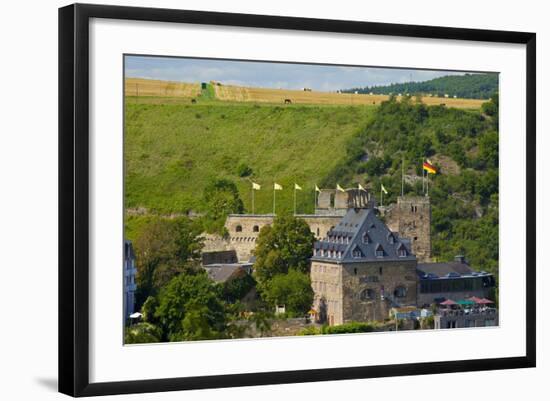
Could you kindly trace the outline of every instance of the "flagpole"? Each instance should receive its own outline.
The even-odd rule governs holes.
[[[276,198],[275,200],[276,195],[275,184],[273,187],[273,215],[275,215],[275,206]]]
[[[317,198],[317,191],[315,187],[314,190],[314,205],[313,214],[316,214]]]
[[[403,156],[403,159],[401,161],[401,197],[403,197],[405,193],[405,159]]]
[[[424,194],[426,191],[426,182],[424,178],[425,171],[424,170],[424,159],[422,159],[422,193]]]
[[[427,171],[426,174],[427,178],[426,183],[426,196],[429,196],[429,176]]]
[[[381,195],[380,200],[381,198],[380,206],[383,206],[383,196],[382,183],[381,185],[381,190],[380,188]]]
[[[254,187],[252,187],[252,214],[256,213],[255,212],[254,197]]]
[[[297,191],[296,186],[296,185],[295,183],[294,192],[294,216],[296,216],[296,189]]]

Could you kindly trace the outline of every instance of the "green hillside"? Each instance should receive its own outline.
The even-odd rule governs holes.
[[[476,74],[454,75],[446,76],[422,82],[397,83],[383,86],[375,86],[360,88],[355,88],[343,90],[346,93],[352,93],[356,91],[359,93],[388,94],[392,94],[396,95],[400,93],[405,94],[431,94],[442,97],[446,94],[452,97],[478,99],[489,99],[494,93],[498,91],[498,74],[493,73],[491,74]]]
[[[296,106],[260,105],[211,101],[197,104],[148,104],[128,102],[126,108],[125,157],[125,199],[127,209],[146,208],[150,214],[207,213],[204,229],[219,232],[225,220],[224,210],[251,212],[251,179],[263,187],[255,193],[255,213],[272,213],[274,181],[285,188],[277,193],[277,213],[293,210],[294,182],[304,189],[297,192],[297,213],[312,213],[314,205],[314,186],[333,188],[338,184],[349,188],[360,183],[371,188],[378,198],[381,182],[388,191],[384,203],[394,202],[401,191],[402,162],[407,178],[404,188],[406,194],[422,195],[422,160],[430,157],[440,173],[430,177],[430,195],[432,203],[432,242],[434,257],[440,260],[451,260],[456,254],[464,254],[476,267],[497,273],[498,255],[498,96],[494,96],[479,112],[419,104],[407,98],[400,102],[393,100],[376,107],[352,106]],[[132,239],[150,217],[131,217],[127,219],[127,237]],[[213,200],[205,199],[221,189],[222,195],[214,195]],[[207,215],[214,210],[218,215]]]
[[[344,144],[365,125],[374,108],[370,107],[326,106],[287,106],[221,103],[212,102],[193,105],[173,104],[138,104],[129,100],[126,107],[125,156],[125,202],[128,209],[143,207],[152,212],[162,214],[203,211],[203,189],[214,179],[226,178],[234,182],[237,186],[246,211],[251,212],[251,179],[263,187],[255,193],[255,213],[272,213],[273,181],[283,185],[284,191],[277,191],[277,212],[292,210],[294,181],[303,187],[297,198],[298,212],[312,212],[314,203],[314,186],[345,156]]]

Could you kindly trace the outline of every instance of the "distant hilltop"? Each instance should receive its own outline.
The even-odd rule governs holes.
[[[324,105],[331,106],[335,105],[350,106],[378,106],[389,99],[389,94],[372,94],[368,91],[342,93],[341,91],[335,92],[326,92],[313,90],[309,88],[303,88],[299,90],[249,87],[229,85],[216,81],[190,83],[136,78],[125,78],[125,92],[127,96],[134,98],[154,98],[158,100],[163,99],[168,102],[176,101],[193,104],[199,104],[207,102],[230,103],[253,103],[290,106],[297,105]],[[424,97],[422,101],[427,105],[443,105],[454,108],[479,109],[484,101],[480,99],[469,99],[458,97],[447,97],[443,96]],[[406,93],[402,94],[395,93],[400,101]]]
[[[489,74],[477,74],[451,75],[420,82],[395,83],[383,86],[375,86],[360,88],[343,89],[342,93],[350,93],[380,95],[414,95],[419,94],[423,96],[433,97],[437,97],[481,99],[489,99],[494,93],[498,91],[498,73],[491,73]]]

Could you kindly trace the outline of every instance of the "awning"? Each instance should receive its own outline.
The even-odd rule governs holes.
[[[493,304],[494,302],[488,299],[484,298],[482,299],[477,303],[482,304]]]
[[[452,305],[456,305],[458,304],[454,301],[450,299],[448,299],[440,303],[440,305],[444,305],[447,306]]]

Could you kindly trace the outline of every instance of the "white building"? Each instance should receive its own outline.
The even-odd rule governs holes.
[[[135,264],[135,255],[131,241],[125,239],[124,248],[124,268],[123,266],[124,274],[124,320],[128,319],[130,315],[134,313],[136,284],[135,278],[137,271]]]

